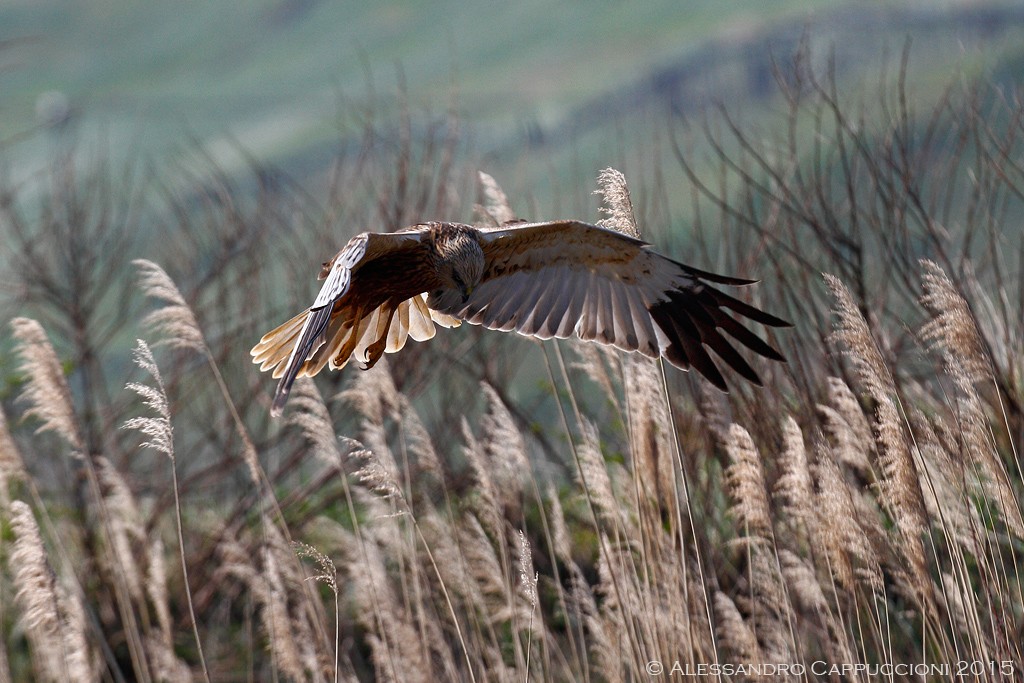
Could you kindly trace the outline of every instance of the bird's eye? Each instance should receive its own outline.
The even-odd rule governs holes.
[[[459,275],[459,274],[453,272],[452,278],[457,287],[462,288],[464,287],[464,283]]]

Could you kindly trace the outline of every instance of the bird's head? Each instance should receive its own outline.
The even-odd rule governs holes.
[[[436,265],[438,274],[443,283],[442,288],[458,295],[464,304],[480,281],[483,274],[485,262],[483,251],[471,228],[448,231],[439,235],[436,241]],[[441,293],[440,298],[448,300],[451,296]]]

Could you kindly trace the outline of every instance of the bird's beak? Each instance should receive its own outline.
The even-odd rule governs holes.
[[[473,285],[466,285],[461,288],[462,296],[462,301],[463,303],[467,302],[474,289]]]

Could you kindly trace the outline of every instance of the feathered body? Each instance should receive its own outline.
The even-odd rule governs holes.
[[[758,375],[721,332],[763,357],[783,361],[782,355],[726,311],[772,327],[788,326],[786,322],[711,287],[708,283],[737,286],[753,283],[691,268],[655,253],[644,241],[574,220],[541,223],[521,223],[487,231],[458,223],[436,222],[417,225],[395,233],[362,233],[351,240],[320,272],[324,283],[312,307],[265,335],[251,351],[254,361],[280,379],[271,414],[280,414],[296,376],[316,375],[326,364],[337,370],[353,358],[371,368],[384,353],[401,350],[408,338],[421,341],[434,337],[436,324],[449,328],[465,322],[546,339],[576,337],[655,357],[662,356],[681,369],[694,368],[722,390],[728,388],[707,348],[747,380],[760,385]]]

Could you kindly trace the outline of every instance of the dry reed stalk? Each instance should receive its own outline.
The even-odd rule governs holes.
[[[357,607],[357,618],[369,634],[367,638],[377,681],[412,682],[433,680],[429,658],[421,648],[421,641],[407,611],[396,598],[396,591],[391,587],[384,561],[376,544],[367,541],[361,545],[360,556],[347,567]]]
[[[736,605],[730,597],[720,591],[715,591],[714,596],[714,611],[716,615],[716,634],[719,647],[725,656],[725,661],[730,661],[757,664],[763,662],[764,658],[756,636],[753,630],[740,613]]]
[[[825,433],[829,438],[833,454],[840,463],[852,468],[863,476],[869,476],[871,469],[871,462],[874,458],[874,438],[870,423],[849,386],[841,378],[829,377],[827,381],[829,405],[818,404],[818,412],[822,419]]]
[[[537,589],[539,574],[535,572],[530,544],[524,532],[519,529],[519,543],[517,547],[518,553],[519,575],[518,590],[520,597],[529,605],[530,619],[527,627],[528,639],[525,647],[526,657],[524,669],[524,682],[528,682],[530,678],[530,667],[532,651],[532,643],[535,627],[535,618],[538,599]],[[543,622],[540,622],[538,630],[543,634]]]
[[[293,547],[298,556],[312,558],[316,563],[320,572],[305,579],[327,585],[333,595],[334,601],[334,659],[333,666],[335,683],[339,680],[340,627],[340,608],[336,566],[331,558],[316,548],[307,544],[299,542],[294,542]]]
[[[512,417],[498,393],[492,386],[482,382],[480,386],[488,409],[480,419],[481,443],[485,460],[499,497],[497,502],[501,507],[496,512],[508,518],[522,517],[523,483],[529,478],[532,469],[526,451],[526,445]],[[543,622],[535,622],[534,605],[528,608],[516,599],[515,580],[511,557],[522,550],[520,544],[511,542],[510,533],[506,532],[503,536],[496,539],[506,579],[506,600],[511,616],[512,627],[515,632],[522,631],[524,624],[537,625],[543,642]],[[528,673],[529,648],[534,630],[531,625],[529,632],[530,636],[525,653],[519,640],[514,641],[517,668]],[[514,546],[515,552],[510,552],[509,545]]]
[[[306,590],[305,574],[289,542],[270,521],[266,520],[261,526],[263,537],[258,546],[259,566],[245,566],[253,561],[245,557],[235,559],[232,565],[235,575],[245,580],[260,607],[260,618],[275,668],[296,680],[324,680],[323,672],[333,668],[328,659],[331,648],[320,635],[320,614],[310,603],[311,599]]]
[[[194,680],[189,666],[175,654],[174,650],[165,641],[160,635],[152,634],[144,641],[144,646],[149,657],[155,680],[161,683],[190,683]]]
[[[716,443],[723,444],[728,438],[729,429],[733,421],[733,417],[728,395],[724,394],[707,383],[701,382],[698,387],[699,396],[698,405],[701,429],[711,436]]]
[[[288,594],[275,549],[269,545],[263,545],[260,550],[261,565],[249,588],[256,597],[261,606],[260,614],[268,645],[273,657],[276,668],[294,680],[305,680],[307,676],[306,664],[302,646],[305,641],[288,611]]]
[[[779,557],[784,576],[791,590],[791,595],[795,598],[794,604],[802,610],[812,612],[824,618],[828,618],[830,611],[829,603],[815,574],[813,568],[794,552],[782,548],[779,553]]]
[[[416,411],[409,401],[403,397],[400,424],[409,451],[416,459],[417,465],[424,471],[433,475],[440,484],[445,484],[445,472],[443,464],[434,447],[430,435]]]
[[[553,549],[557,558],[568,567],[574,566],[570,536],[565,516],[558,493],[553,484],[549,483],[546,498],[551,510],[549,517],[552,531],[551,538]]]
[[[173,630],[169,605],[169,597],[167,581],[167,571],[164,559],[164,546],[159,536],[155,534],[147,547],[146,593],[153,606],[160,635],[164,646],[173,650]]]
[[[273,494],[273,488],[259,462],[255,447],[232,398],[218,366],[192,310],[169,275],[159,265],[144,259],[137,259],[132,262],[139,274],[140,286],[146,295],[166,304],[143,318],[143,325],[151,328],[161,337],[157,343],[192,350],[203,356],[206,360],[243,445],[242,456],[252,482],[262,496],[269,497],[279,520],[283,519]]]
[[[742,539],[758,542],[770,541],[772,537],[772,516],[765,485],[760,456],[748,432],[741,425],[733,424],[729,431],[725,447],[731,461],[725,472],[727,490],[732,501],[729,510],[734,517],[743,534]]]
[[[171,278],[159,265],[144,259],[139,259],[132,262],[137,269],[140,288],[150,297],[166,304],[142,318],[142,326],[154,331],[160,338],[157,345],[167,345],[173,348],[189,349],[208,357],[211,354],[194,313]]]
[[[475,682],[474,665],[455,608],[432,551],[402,489],[397,482],[397,468],[388,448],[382,425],[366,418],[363,422],[363,431],[369,435],[378,449],[384,452],[387,457],[385,465],[372,451],[364,449],[356,442],[357,449],[347,456],[362,459],[362,467],[354,474],[363,484],[379,497],[391,500],[398,515],[407,515],[427,557],[442,593],[465,659],[469,678]],[[384,541],[383,545],[401,555],[406,554],[396,525],[377,525],[373,530],[375,536]],[[479,449],[464,418],[463,427],[475,453]],[[500,511],[496,512],[493,503],[484,506],[498,516],[493,521],[495,529],[501,530]],[[354,397],[371,411],[375,410],[374,400],[371,395],[368,402],[361,397]],[[389,405],[398,408],[404,400],[396,390]],[[360,531],[358,536],[360,551],[364,553],[369,542]],[[372,510],[377,498],[372,496],[363,502]],[[356,513],[346,487],[350,513],[355,519]],[[383,418],[385,410],[378,410],[376,414]],[[372,601],[379,602],[380,598],[371,595]],[[393,412],[389,406],[388,412]]]
[[[808,526],[812,521],[815,513],[813,503],[814,496],[813,485],[803,438],[799,425],[790,415],[783,420],[783,445],[778,457],[780,473],[773,489],[773,493],[786,517],[794,522],[802,534],[806,534]]]
[[[531,545],[525,533],[520,529],[518,532],[519,540],[517,547],[517,557],[519,568],[519,580],[518,585],[521,596],[530,606],[531,612],[535,610],[538,598],[537,589],[539,574],[534,571]]]
[[[973,629],[968,626],[969,622],[963,599],[961,587],[956,578],[950,572],[943,572],[941,576],[942,585],[944,589],[942,594],[946,596],[945,607],[953,625],[962,634],[970,634]]]
[[[628,407],[628,418],[630,433],[630,452],[633,475],[643,498],[655,501],[669,511],[686,504],[684,500],[676,500],[676,476],[672,463],[672,447],[670,433],[672,421],[669,406],[662,388],[661,376],[656,362],[633,354],[622,359],[623,368],[625,401]]]
[[[460,532],[461,524],[457,526],[442,517],[433,509],[429,509],[420,518],[424,536],[428,539],[436,564],[438,585],[450,586],[452,596],[460,601],[460,612],[466,615],[472,626],[467,636],[474,640],[471,643],[474,653],[484,650],[484,642],[497,643],[497,635],[490,620],[481,621],[489,612],[489,602],[485,597],[480,585],[474,578],[462,546],[465,536]]]
[[[608,369],[616,367],[620,359],[617,351],[612,348],[602,345],[574,341],[571,346],[578,360],[569,364],[571,368],[580,370],[601,389],[603,394],[618,413],[621,414],[618,396]]]
[[[504,566],[496,544],[502,541],[493,541],[479,518],[469,514],[462,519],[458,531],[459,545],[462,550],[469,576],[476,585],[483,600],[480,606],[484,615],[495,625],[512,620],[518,616],[518,601],[509,598],[514,596],[514,581]]]
[[[618,231],[640,240],[640,232],[638,228],[627,183],[624,175],[619,171],[613,168],[606,168],[599,172],[597,180],[599,188],[593,193],[602,197],[602,203],[601,212],[609,217],[597,221],[599,226]]]
[[[1018,484],[1024,475],[1002,396],[1002,390],[990,357],[988,348],[978,328],[977,319],[967,302],[941,268],[934,262],[921,260],[923,293],[920,300],[932,317],[920,334],[924,342],[941,353],[947,372],[954,379],[960,394],[957,404],[962,433],[973,468],[981,481],[975,484],[994,505],[1008,530],[1019,538],[1024,538],[1024,515],[1009,472],[995,442],[995,436],[979,395],[977,384],[991,383],[1007,437]],[[1018,554],[1014,552],[1009,559],[1013,566],[1012,571],[996,550],[990,554],[999,569],[993,568],[991,575],[997,577],[1019,574]],[[975,608],[968,613],[962,599],[960,607],[966,620],[970,615],[972,625],[978,624]],[[964,586],[960,593],[972,596],[968,579],[963,576],[957,584]],[[989,318],[997,326],[1002,317],[991,310]],[[975,628],[970,633],[976,633],[975,641],[981,641],[981,628]],[[1004,368],[1011,369],[1012,361],[1004,354]],[[946,597],[947,603],[954,603],[959,595]],[[1017,601],[1022,599],[1019,583],[1016,588]],[[999,618],[1002,623],[1009,620],[1004,611]],[[998,592],[1011,591],[1005,583]],[[995,611],[991,605],[985,605],[985,612]],[[988,301],[977,286],[983,302]],[[1002,631],[1002,627],[997,627],[992,632]],[[996,339],[1008,337],[996,335]]]
[[[81,456],[84,445],[74,412],[70,389],[67,384],[61,364],[41,325],[35,320],[20,317],[12,320],[13,335],[17,343],[14,349],[20,358],[19,370],[26,376],[26,381],[17,400],[28,405],[23,417],[33,417],[41,422],[35,433],[53,432],[65,440]]]
[[[892,399],[886,397],[876,405],[876,438],[879,469],[882,475],[878,483],[880,499],[892,516],[899,536],[898,541],[892,544],[906,563],[914,589],[914,597],[920,605],[929,602],[932,595],[932,583],[930,579],[922,540],[928,532],[929,523],[919,482],[919,473],[911,449],[916,450],[916,445],[909,443],[905,435],[903,423]]]
[[[795,661],[796,640],[792,624],[792,611],[778,558],[770,502],[760,456],[748,431],[738,424],[732,424],[724,446],[731,461],[725,472],[727,490],[732,503],[728,509],[740,528],[739,542],[744,545],[747,553],[752,622],[768,661]]]
[[[881,566],[870,539],[858,520],[859,516],[850,491],[844,482],[842,474],[827,445],[821,443],[817,449],[817,456],[814,469],[817,493],[815,500],[817,515],[814,529],[824,548],[832,575],[846,590],[852,590],[856,585],[858,576],[866,581],[872,590],[882,584]],[[859,562],[859,566],[854,564],[854,558]]]
[[[755,546],[750,547],[748,558],[750,563],[749,571],[751,604],[751,622],[766,661],[781,662],[800,661],[793,624],[794,616],[786,585],[783,578],[781,564],[776,552],[766,547]]]
[[[608,576],[607,564],[602,553],[598,560],[598,570],[601,580],[596,588],[592,588],[581,575],[572,579],[572,591],[573,601],[582,616],[587,627],[590,661],[591,666],[599,672],[604,680],[624,680],[629,666],[631,647],[629,643],[624,643],[626,629],[620,610],[616,609],[607,598],[617,592],[614,588],[609,589],[607,584]],[[599,606],[598,596],[606,598]]]
[[[896,395],[895,386],[881,353],[872,336],[867,322],[851,293],[839,279],[829,274],[822,275],[835,300],[836,327],[830,339],[844,349],[844,355],[851,360],[864,390],[874,398],[879,399],[885,396]]]
[[[14,539],[8,562],[15,590],[15,599],[21,610],[26,634],[32,649],[32,659],[35,672],[40,678],[57,682],[73,680],[86,682],[98,679],[98,672],[87,640],[85,615],[80,603],[61,588],[49,563],[39,530],[30,507],[21,501],[12,501],[10,508],[10,523]]]
[[[291,408],[286,418],[286,424],[299,430],[311,451],[313,457],[329,468],[343,472],[343,462],[337,438],[330,414],[315,383],[310,378],[299,378],[295,383],[289,400]]]
[[[351,378],[344,389],[334,398],[343,400],[374,425],[382,425],[387,417],[397,417],[403,400],[394,383],[387,359],[381,358],[372,371],[351,373]]]
[[[812,566],[802,558],[790,551],[783,549],[778,553],[783,575],[789,588],[788,592],[796,609],[814,614],[824,624],[824,631],[816,644],[822,646],[830,661],[854,663],[856,661],[848,641],[849,636],[840,621],[836,617]]]
[[[483,200],[483,205],[479,204],[474,207],[476,214],[482,218],[488,218],[494,225],[499,226],[512,222],[516,220],[516,214],[511,208],[507,196],[494,178],[481,170],[478,174],[479,187]]]
[[[977,509],[969,498],[968,479],[968,470],[960,456],[960,448],[954,443],[944,443],[932,421],[945,432],[945,426],[936,415],[931,422],[918,413],[914,426],[922,462],[922,481],[921,488],[924,495],[923,500],[929,519],[941,519],[948,535],[963,551],[976,556],[982,551],[977,536],[982,524]]]
[[[10,484],[26,480],[27,476],[23,461],[17,446],[8,429],[6,415],[0,406],[0,512],[6,512],[9,508],[11,500],[10,495]]]
[[[500,543],[505,536],[505,528],[502,509],[499,501],[501,497],[494,483],[483,446],[473,434],[467,420],[464,416],[461,423],[463,439],[463,452],[477,482],[477,495],[472,502],[472,508],[495,543]]]
[[[174,439],[169,402],[160,372],[148,344],[140,338],[133,352],[133,362],[151,377],[154,386],[138,383],[127,383],[126,388],[136,393],[155,416],[130,418],[120,428],[136,430],[151,439],[141,445],[165,454],[170,462],[172,477],[172,489],[175,505],[175,518],[184,588],[189,611],[190,622],[205,680],[209,683],[210,678],[198,629],[190,584],[186,557],[179,488],[174,447]]]
[[[919,264],[923,272],[922,279],[923,293],[919,301],[931,315],[931,320],[920,329],[921,339],[941,352],[949,373],[961,386],[993,380],[994,376],[987,352],[987,346],[983,341],[975,323],[975,318],[966,301],[960,294],[939,265],[929,260],[920,260]]]
[[[620,504],[615,495],[611,478],[604,458],[600,448],[600,437],[596,426],[585,419],[580,426],[581,440],[577,445],[580,467],[577,473],[582,487],[590,490],[595,507],[606,524],[617,533],[620,529],[629,523]]]
[[[133,600],[140,604],[143,600],[143,578],[136,550],[144,548],[147,540],[142,518],[138,506],[130,489],[121,475],[105,457],[97,456],[95,460],[99,481],[104,494],[104,502],[107,510],[110,514],[110,532],[109,537],[112,544],[109,552],[102,555],[103,559],[118,562],[127,587]]]
[[[480,420],[481,440],[485,455],[488,462],[492,480],[500,497],[499,501],[503,508],[513,514],[522,507],[524,484],[529,478],[532,468],[525,442],[511,414],[495,390],[487,382],[482,382],[480,386],[488,408]]]
[[[941,353],[948,373],[956,382],[964,398],[963,422],[969,431],[972,446],[969,451],[989,482],[985,489],[994,498],[1006,525],[1020,538],[1024,538],[1024,518],[1018,501],[1012,490],[1009,475],[991,436],[984,434],[992,429],[987,424],[975,384],[989,381],[994,385],[1006,430],[1010,432],[1005,410],[987,350],[969,306],[942,269],[933,261],[921,260],[923,293],[920,301],[933,317],[921,330],[921,339]],[[1024,479],[1024,473],[1011,435],[1009,440],[1017,475]]]
[[[17,351],[21,358],[20,369],[29,376],[18,399],[29,404],[26,415],[36,417],[42,423],[36,432],[53,431],[71,445],[73,457],[80,460],[93,502],[97,505],[101,537],[110,549],[116,545],[113,528],[114,521],[106,505],[95,465],[96,455],[83,452],[85,444],[77,424],[69,388],[65,380],[60,363],[44,331],[37,321],[25,318],[17,318],[12,321]],[[141,635],[136,627],[128,580],[119,564],[114,562],[112,569],[114,594],[119,615],[122,620],[132,662],[138,675],[144,680],[148,680]]]
[[[992,502],[1006,526],[1017,538],[1024,538],[1024,523],[1020,515],[1019,504],[999,455],[982,401],[975,388],[967,384],[956,401],[958,420],[966,454],[972,464],[975,474],[969,480],[984,497]]]
[[[560,374],[566,388],[577,424],[581,425],[583,420],[573,386],[569,380],[564,360],[560,348],[556,343],[555,348]],[[555,396],[563,429],[571,450],[578,477],[583,468],[576,443],[569,426],[564,407],[556,392]],[[619,630],[618,634],[625,634],[629,641],[630,649],[634,655],[634,663],[642,658],[640,645],[632,623],[628,623],[625,631]],[[591,520],[595,530],[600,531],[601,526],[593,495],[588,485],[584,485],[583,490]],[[611,551],[604,533],[598,533],[600,553],[600,561],[608,562]],[[557,387],[547,354],[544,354],[545,365],[552,390]],[[607,575],[611,580],[610,588],[615,591],[619,601],[619,577],[614,573]],[[585,477],[581,480],[585,483]]]
[[[364,423],[364,436],[370,436],[375,450],[368,448],[358,448],[350,452],[346,457],[359,463],[354,475],[363,487],[378,497],[385,500],[404,499],[404,495],[397,481],[397,471],[382,436],[377,432],[378,428],[368,423]],[[384,458],[378,457],[381,452],[385,454]],[[404,514],[406,510],[401,510],[398,514]]]
[[[465,660],[470,680],[475,681],[474,665],[460,624],[460,620],[433,553],[396,477],[397,469],[387,447],[382,424],[374,424],[368,419],[363,421],[363,430],[369,434],[378,449],[382,449],[388,456],[386,465],[371,451],[354,442],[357,448],[347,457],[361,459],[362,465],[355,475],[372,493],[393,503],[397,515],[377,516],[379,520],[397,516],[407,516],[436,577],[459,641]],[[406,553],[396,525],[377,524],[372,530],[374,537],[383,542],[383,546],[403,556],[412,552]],[[357,526],[359,552],[366,555],[370,541]],[[357,516],[346,485],[346,493],[352,518]],[[364,500],[365,506],[371,510],[378,497],[373,496]],[[369,600],[378,605],[384,596],[371,595]],[[401,405],[401,397],[396,390],[394,406]],[[469,435],[468,424],[463,420],[463,427]],[[377,613],[378,622],[383,619],[383,613]],[[501,528],[500,517],[496,522],[496,528]],[[381,633],[385,627],[381,625]]]
[[[1024,376],[1024,360],[1020,351],[1024,346],[1023,331],[1019,320],[1013,325],[1004,311],[1012,310],[1013,304],[1007,301],[1007,287],[996,287],[993,293],[980,283],[970,261],[965,263],[964,287],[969,290],[972,300],[977,303],[978,315],[971,315],[977,327],[978,337],[986,342],[987,357],[991,360],[993,375],[999,374],[1009,379],[1009,386],[1018,385]]]

